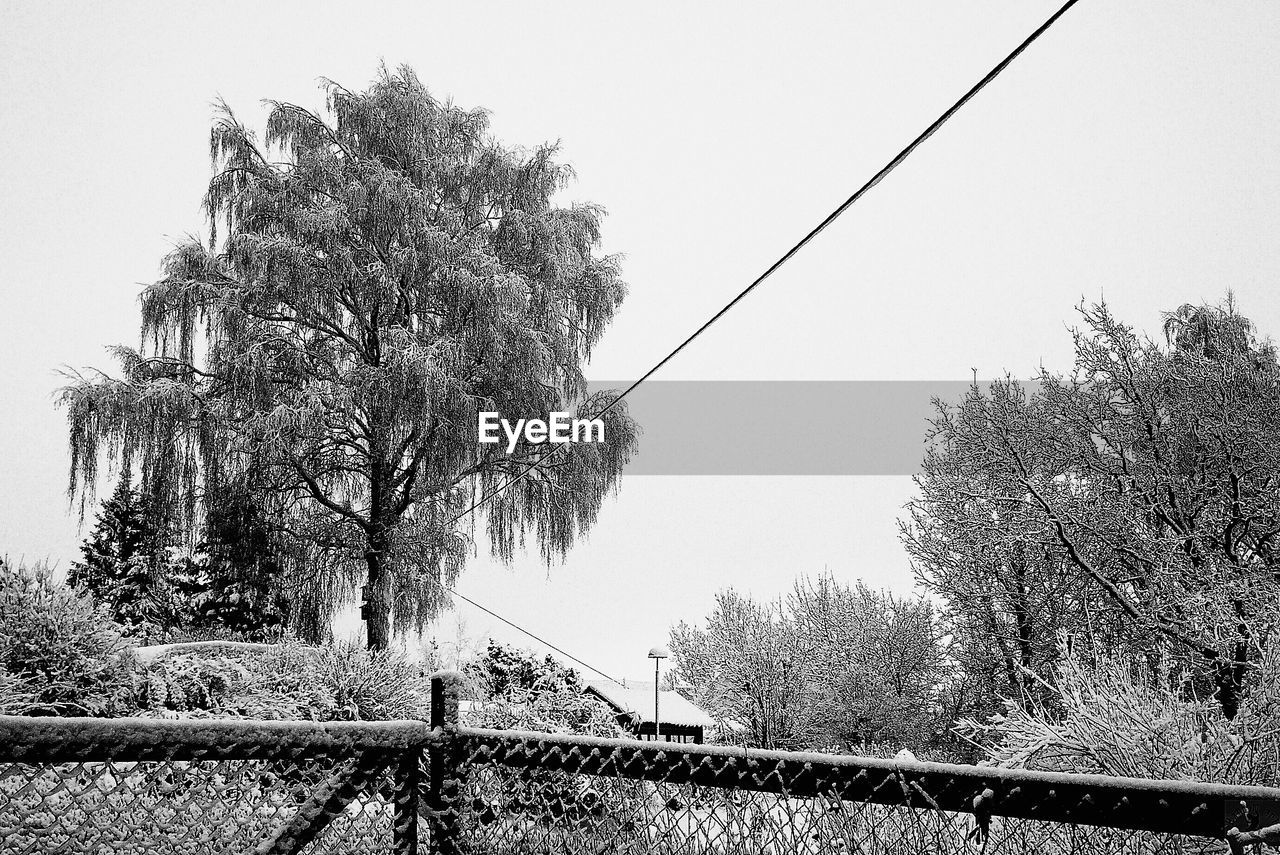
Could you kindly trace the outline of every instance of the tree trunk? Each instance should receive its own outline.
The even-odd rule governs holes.
[[[367,601],[368,615],[366,622],[367,647],[371,650],[383,650],[388,648],[391,640],[390,623],[390,611],[389,580],[386,575],[385,558],[385,543],[378,543],[384,539],[371,535],[365,554],[368,571],[367,583],[369,592]]]
[[[366,530],[366,547],[365,556],[368,569],[368,585],[366,631],[368,650],[386,650],[391,644],[390,622],[390,581],[387,576],[388,532],[386,521],[387,448],[386,433],[381,427],[381,412],[375,408],[370,412],[370,421],[373,426],[369,439],[370,457],[369,482],[370,491],[369,526]]]

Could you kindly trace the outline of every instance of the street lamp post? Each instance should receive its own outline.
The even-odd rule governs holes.
[[[655,726],[654,731],[655,742],[659,740],[660,736],[659,697],[659,668],[661,659],[668,658],[670,655],[669,651],[663,646],[655,646],[649,650],[648,656],[655,660],[654,721]]]

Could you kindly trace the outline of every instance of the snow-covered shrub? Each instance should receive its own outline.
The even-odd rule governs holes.
[[[34,696],[22,711],[29,714],[98,716],[115,714],[127,703],[130,687],[131,656],[109,614],[90,597],[53,582],[47,568],[17,566],[0,559],[0,665],[19,681],[8,680],[11,704],[23,692]]]
[[[144,680],[140,681],[137,699],[139,706],[145,709],[170,709],[175,711],[214,710],[225,705],[229,698],[241,693],[250,682],[248,669],[231,659],[223,657],[204,657],[178,654],[168,657],[147,668]]]
[[[37,709],[37,693],[31,681],[0,666],[0,714],[9,715],[26,715]]]
[[[264,651],[177,652],[148,666],[137,681],[136,700],[140,715],[179,718],[231,718],[297,720],[353,720],[426,719],[429,714],[429,694],[426,679],[398,653],[372,652],[357,648],[306,648],[286,642]]]
[[[317,682],[314,675],[315,649],[301,646],[295,640],[271,646],[266,652],[244,655],[238,661],[248,669],[253,681],[237,698],[236,712],[246,718],[293,720],[331,720],[335,718],[337,706],[331,692]]]
[[[272,667],[273,663],[227,655],[199,655],[192,652],[171,655],[148,666],[137,678],[135,698],[137,708],[134,714],[170,718],[229,718],[287,720],[325,720],[333,718],[335,707],[331,699],[320,687],[307,683],[305,661],[299,661],[295,670],[289,671]]]
[[[339,646],[320,649],[314,657],[311,672],[318,687],[328,694],[334,705],[334,718],[344,720],[429,719],[429,681],[421,673],[422,669],[397,651],[371,651],[357,646]]]
[[[1189,680],[1153,678],[1149,667],[1117,658],[1099,657],[1088,663],[1076,655],[1065,655],[1057,668],[1056,685],[1052,687],[1058,712],[1006,701],[1006,712],[983,723],[962,719],[957,731],[985,747],[996,766],[1140,777],[1267,785],[1280,784],[1280,653],[1273,645],[1251,671],[1236,717],[1228,721],[1213,698],[1194,696]]]
[[[575,670],[563,666],[550,656],[539,659],[530,653],[505,646],[491,640],[483,656],[463,668],[472,701],[466,724],[482,727],[614,737],[622,733],[611,709],[600,699],[585,693],[583,683]]]

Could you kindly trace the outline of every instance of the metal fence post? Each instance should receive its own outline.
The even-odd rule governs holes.
[[[442,738],[434,742],[428,752],[427,814],[430,830],[430,852],[434,855],[460,855],[466,851],[462,818],[465,777],[463,750],[457,731],[459,722],[459,693],[463,678],[458,671],[438,671],[431,676],[431,726]]]

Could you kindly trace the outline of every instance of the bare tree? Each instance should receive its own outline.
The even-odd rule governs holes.
[[[923,598],[870,589],[860,581],[851,586],[839,584],[830,574],[797,580],[786,606],[796,637],[804,679],[805,714],[832,747],[854,749],[872,742],[917,748],[937,738],[948,726],[946,694],[953,688],[944,634],[933,605]]]
[[[1166,343],[1144,340],[1101,305],[1081,310],[1086,328],[1075,333],[1076,365],[1069,378],[1043,372],[1032,391],[1009,379],[972,391],[959,406],[941,405],[903,538],[922,580],[945,598],[974,661],[990,650],[1003,662],[1013,691],[1025,691],[1017,676],[1030,671],[1047,678],[1060,631],[1073,643],[1149,657],[1178,655],[1203,669],[1228,717],[1233,717],[1248,664],[1274,630],[1280,521],[1280,374],[1274,352],[1229,300],[1221,306],[1185,307],[1166,317]]]
[[[694,701],[722,719],[746,726],[746,736],[753,745],[768,748],[796,748],[806,744],[805,724],[800,705],[802,686],[794,626],[777,603],[760,604],[730,588],[717,594],[716,604],[703,629],[682,622],[671,631],[670,647],[681,678],[693,686]]]
[[[722,718],[744,724],[752,744],[769,747],[859,750],[872,743],[919,747],[936,736],[945,716],[942,700],[949,678],[944,642],[934,611],[927,601],[837,583],[829,574],[800,580],[785,601],[762,605],[730,589],[720,593],[704,629],[683,622],[672,630],[671,649],[681,678],[693,686],[694,700]]]

